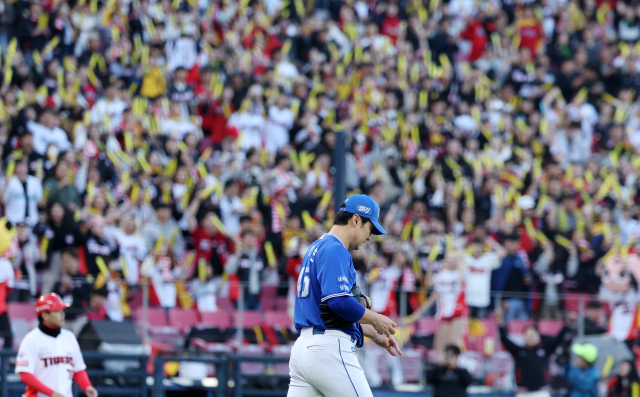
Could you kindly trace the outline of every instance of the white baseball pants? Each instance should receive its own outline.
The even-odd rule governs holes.
[[[368,384],[363,370],[358,361],[355,344],[347,334],[336,330],[326,330],[324,334],[313,334],[313,328],[305,328],[296,342],[292,350],[289,366],[291,378],[287,397],[374,397]]]

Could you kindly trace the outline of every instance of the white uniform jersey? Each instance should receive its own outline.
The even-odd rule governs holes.
[[[465,295],[464,293],[465,287],[458,271],[443,269],[433,277],[434,289],[439,294],[438,301],[438,311],[436,317],[439,319],[449,319],[455,317],[461,317],[466,311]]]
[[[16,364],[16,373],[31,373],[46,386],[66,397],[72,397],[72,386],[74,373],[85,370],[86,368],[78,343],[73,333],[63,328],[56,338],[43,333],[38,327],[28,333],[20,344]],[[25,397],[46,397],[45,395],[27,387]]]
[[[599,297],[602,302],[607,302],[611,311],[608,334],[615,339],[622,341],[636,339],[638,335],[638,312],[637,308],[640,301],[640,293],[632,288],[628,291],[624,292],[615,292],[602,285],[600,292]]]
[[[490,298],[491,276],[493,270],[501,266],[501,262],[496,253],[487,253],[482,255],[478,258],[468,255],[466,259],[467,267],[465,274],[465,292],[466,302],[468,306],[484,308],[490,304]]]

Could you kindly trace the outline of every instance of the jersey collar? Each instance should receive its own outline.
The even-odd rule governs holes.
[[[326,235],[334,237],[335,239],[339,241],[341,245],[346,248],[346,247],[342,241],[335,235],[330,233],[326,233]]]
[[[42,323],[40,323],[38,327],[43,333],[47,335],[55,338],[61,333],[61,329],[59,328],[51,328],[46,326]]]

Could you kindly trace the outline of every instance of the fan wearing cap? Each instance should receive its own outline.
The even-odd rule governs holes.
[[[56,293],[41,296],[36,302],[35,308],[39,321],[39,326],[27,334],[21,343],[17,356],[15,372],[20,375],[21,381],[27,385],[24,397],[72,397],[72,382],[74,379],[88,397],[97,397],[98,393],[91,383],[86,372],[86,367],[77,341],[72,332],[61,328],[65,318],[64,310],[68,307]]]
[[[377,202],[365,195],[353,195],[342,204],[334,219],[334,224],[330,231],[311,244],[303,259],[297,283],[294,318],[296,330],[302,334],[293,347],[289,366],[291,378],[287,397],[335,396],[350,397],[371,397],[372,393],[356,355],[356,347],[362,347],[365,335],[393,356],[402,354],[394,337],[396,324],[387,317],[369,310],[371,306],[369,298],[361,294],[356,282],[356,274],[350,250],[357,250],[374,235],[387,234],[378,221],[380,211]],[[359,301],[360,296],[365,298],[367,309]]]
[[[598,349],[592,344],[586,343],[584,344],[572,344],[572,351],[576,356],[572,365],[569,363],[566,372],[566,377],[571,389],[570,397],[592,397],[598,395],[599,371],[594,365],[598,357]]]

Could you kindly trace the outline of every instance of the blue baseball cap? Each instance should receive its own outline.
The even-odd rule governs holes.
[[[380,211],[378,204],[371,198],[366,195],[358,194],[360,195],[353,195],[344,201],[345,206],[339,210],[355,214],[368,219],[371,221],[374,227],[372,234],[377,235],[386,235],[386,232],[378,222]]]

